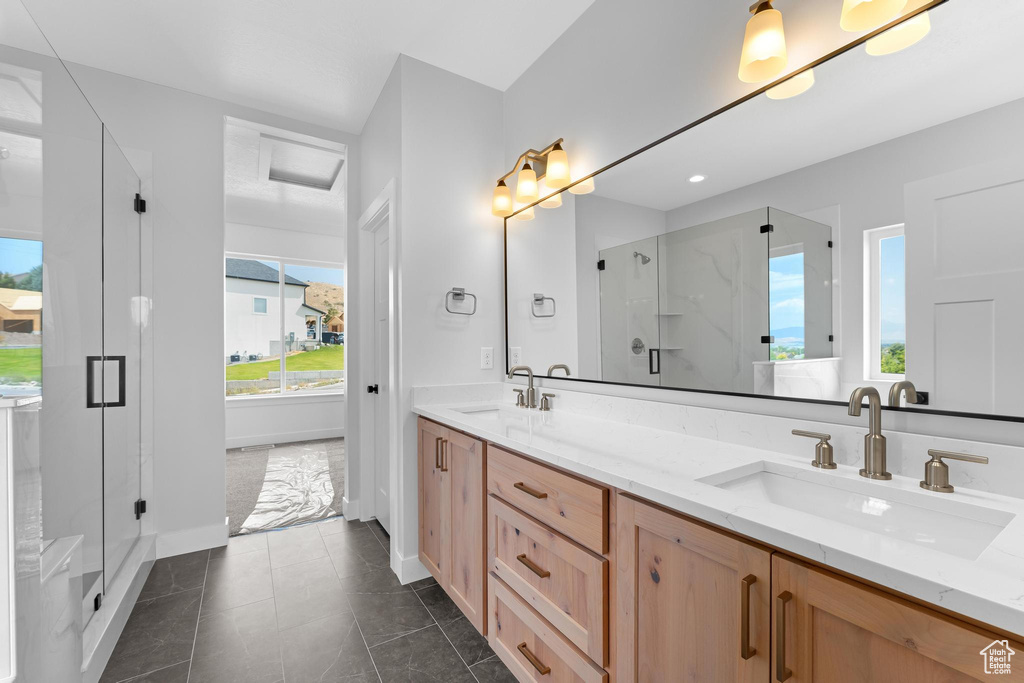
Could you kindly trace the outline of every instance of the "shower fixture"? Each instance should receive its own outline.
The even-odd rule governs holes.
[[[633,255],[635,259],[638,255],[641,259],[641,265],[647,265],[651,260],[651,258],[637,251],[635,251]]]

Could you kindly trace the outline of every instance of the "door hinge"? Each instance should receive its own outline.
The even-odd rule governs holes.
[[[136,519],[141,519],[141,516],[147,512],[147,504],[145,500],[141,499],[134,502],[134,510]]]
[[[94,611],[98,611],[102,604],[102,593],[97,593],[94,598]]]
[[[368,385],[367,388],[367,393],[375,394],[379,394],[379,387],[378,383],[373,385]]]
[[[134,208],[135,212],[141,214],[146,212],[146,200],[142,198],[141,194],[137,193],[136,192],[134,200]]]
[[[828,334],[828,341],[830,342],[834,342],[834,335],[830,334],[829,336]]]
[[[774,343],[774,336],[768,335],[764,335],[759,339],[761,339],[760,343]]]
[[[597,268],[600,272],[601,271],[605,270],[605,261],[606,260],[602,259],[597,262]]]
[[[760,227],[760,233],[764,234],[765,233],[769,233],[773,232],[774,228],[773,224],[766,224],[761,226]]]
[[[827,244],[828,248],[833,248],[833,241],[831,240],[829,240]]]

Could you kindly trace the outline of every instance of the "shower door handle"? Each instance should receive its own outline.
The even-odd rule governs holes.
[[[126,405],[126,356],[86,356],[87,382],[86,388],[87,396],[87,408],[108,407],[122,407]],[[108,402],[104,400],[102,382],[100,388],[101,395],[100,400],[96,400],[96,364],[100,363],[101,373],[105,368],[106,361],[116,362],[118,366],[118,394],[117,401]]]
[[[649,354],[649,374],[654,375],[660,374],[660,348],[650,348],[648,352]]]
[[[126,404],[126,356],[104,356],[104,362],[110,361],[118,363],[118,399],[114,402],[105,402],[103,407],[124,407]]]
[[[102,395],[98,402],[95,397],[96,385],[96,375],[95,371],[96,363],[102,363],[104,357],[100,356],[87,356],[86,361],[87,378],[86,389],[86,408],[92,408],[103,407]]]

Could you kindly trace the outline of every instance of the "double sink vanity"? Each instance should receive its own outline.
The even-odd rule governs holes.
[[[634,424],[637,414],[614,415],[587,410],[583,392],[557,391],[545,411],[515,405],[511,385],[502,385],[499,400],[415,404],[419,416],[420,558],[520,681],[734,680],[739,681],[954,681],[983,679],[983,650],[996,640],[1019,652],[1024,631],[1024,501],[960,487],[950,494],[924,490],[920,477],[867,478],[855,466],[817,467],[811,441],[805,458],[688,434]],[[921,472],[930,457],[921,452]]]

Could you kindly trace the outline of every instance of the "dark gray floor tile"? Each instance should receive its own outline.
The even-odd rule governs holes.
[[[142,602],[136,604],[114,649],[101,680],[105,682],[117,682],[176,664],[191,657],[197,622],[199,615],[202,589],[193,589]]]
[[[327,683],[371,683],[379,680],[371,657],[352,614],[339,614],[280,631],[280,643],[283,656],[285,677],[287,681],[298,683],[308,682]]]
[[[448,683],[476,683],[472,674],[437,626],[435,625],[371,648],[371,653],[383,683],[390,683],[394,681],[425,683],[434,681]]]
[[[439,585],[417,591],[418,595],[435,620],[442,625],[460,618],[464,618],[462,611]]]
[[[340,516],[319,522],[315,525],[323,537],[356,529],[361,529],[366,527],[366,523],[359,520],[353,520]]]
[[[139,676],[128,680],[122,683],[187,683],[191,661],[185,661],[178,664]]]
[[[284,680],[273,599],[251,604],[210,615],[204,614],[199,623],[189,683],[277,683]]]
[[[381,545],[388,553],[390,556],[390,536],[382,526],[376,519],[368,521],[367,525],[377,538]]]
[[[211,559],[219,558],[231,555],[263,550],[268,550],[267,533],[256,533],[231,537],[228,541],[227,545],[212,549],[210,554]]]
[[[203,615],[219,612],[274,597],[269,555],[267,549],[257,551],[230,555],[210,559],[205,592],[203,598]]]
[[[348,599],[367,644],[371,647],[433,624],[434,620],[411,588],[401,585],[391,570],[379,570],[343,580]]]
[[[471,671],[479,683],[516,683],[516,678],[501,660],[496,656],[472,666]]]
[[[438,585],[436,580],[431,576],[408,584],[414,590],[419,591],[433,586]]]
[[[138,599],[140,601],[161,597],[169,594],[202,587],[205,580],[209,553],[209,549],[160,559],[155,562]]]
[[[325,557],[298,564],[290,565],[273,570],[274,593],[277,605],[279,628],[285,629],[304,624],[327,616],[351,612],[340,581],[337,576],[330,558]]]
[[[370,529],[364,528],[341,534],[337,534],[325,537],[323,541],[334,564],[339,577],[343,579],[390,566],[390,558],[373,533]]]
[[[467,665],[472,666],[491,657],[495,654],[488,644],[487,641],[464,616],[441,626],[443,631]]]
[[[268,533],[268,540],[272,567],[276,568],[299,563],[327,556],[327,551],[316,525],[311,524]]]

